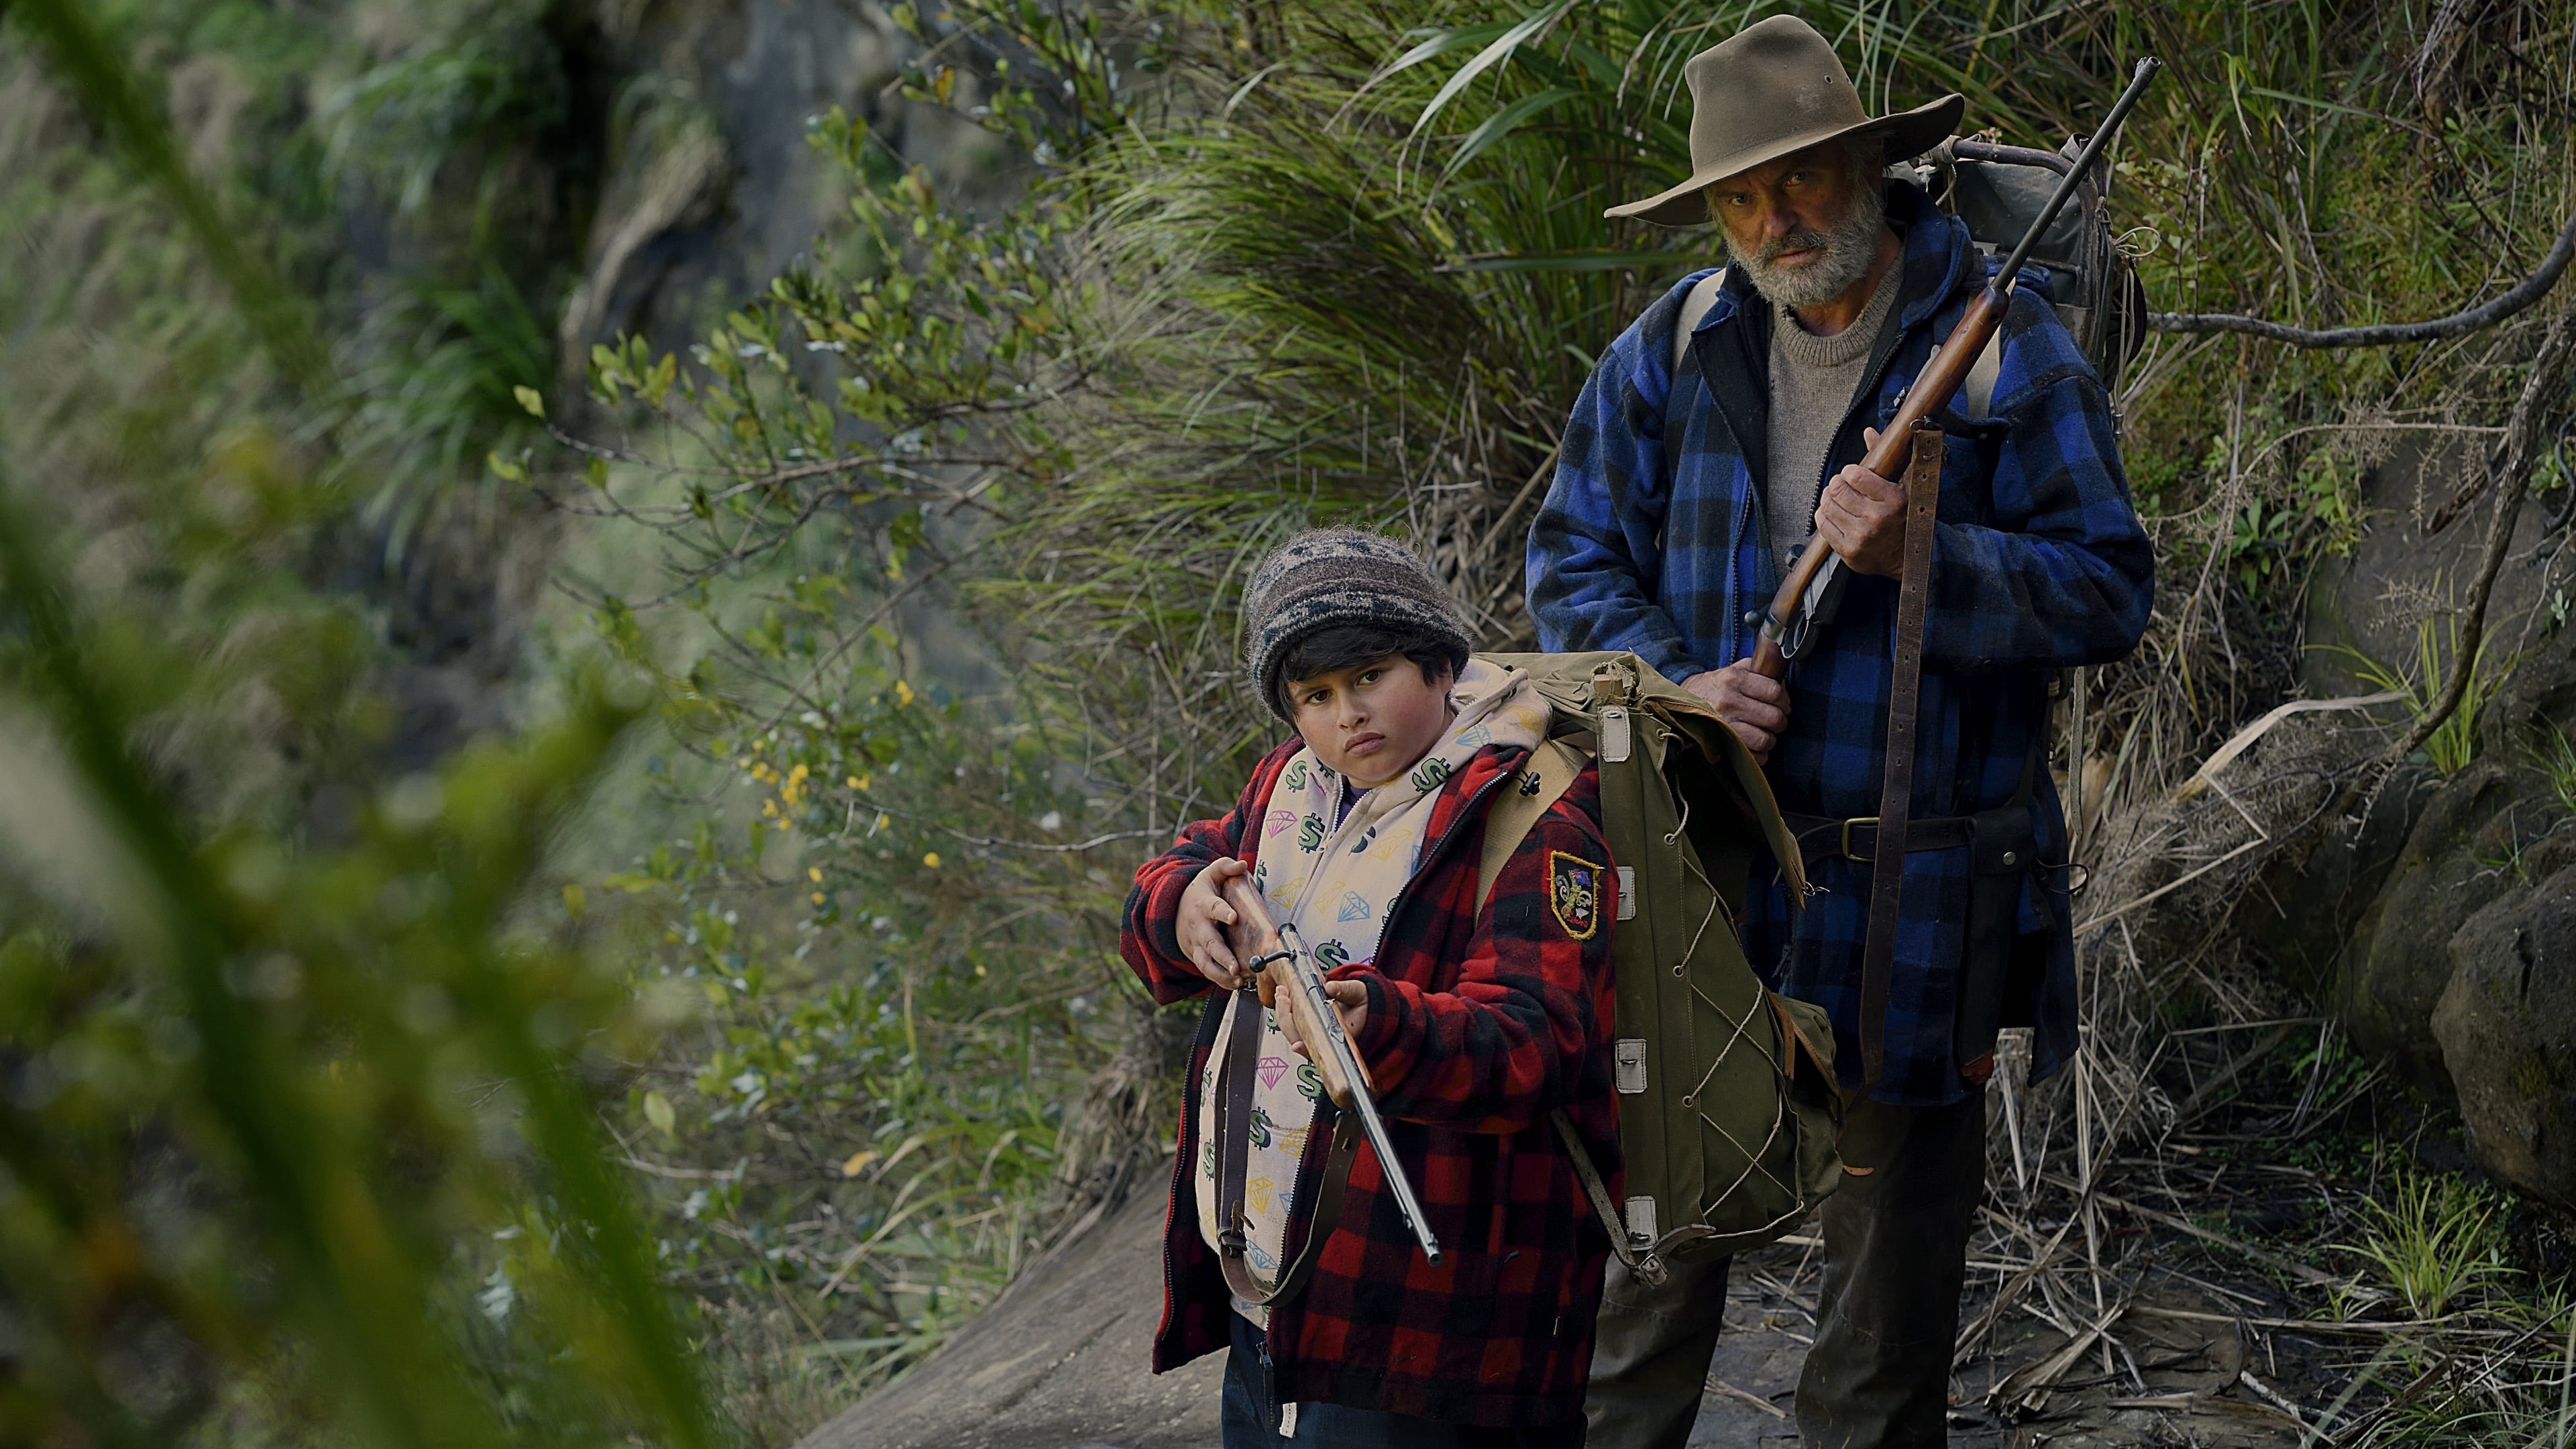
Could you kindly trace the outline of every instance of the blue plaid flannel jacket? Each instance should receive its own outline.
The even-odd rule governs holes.
[[[1827,476],[1863,456],[1862,427],[1881,425],[1991,272],[1962,223],[1939,212],[1916,186],[1891,184],[1887,212],[1903,237],[1899,329],[1873,351],[1869,371],[1818,478],[1767,480],[1769,309],[1732,273],[1692,338],[1702,377],[1686,395],[1670,398],[1672,337],[1683,295],[1706,271],[1680,282],[1621,334],[1584,386],[1563,437],[1561,462],[1528,541],[1526,594],[1543,649],[1631,649],[1674,681],[1749,656],[1756,634],[1744,617],[1767,604],[1779,572],[1763,537],[1762,489],[1794,485],[1813,497]],[[1966,814],[2009,803],[2047,721],[2050,671],[2120,659],[2136,645],[2150,614],[2154,557],[2128,496],[2107,395],[2027,270],[2009,309],[1989,420],[1973,423],[1955,406],[1941,417],[1947,443],[1929,597],[1913,808],[1916,818]],[[1853,576],[1836,617],[1790,667],[1791,719],[1767,769],[1783,810],[1831,818],[1876,815],[1892,669],[1894,581]],[[1953,1045],[1970,878],[1967,848],[1908,855],[1878,1101],[1937,1106],[1966,1096]],[[1859,1085],[1858,997],[1870,867],[1834,857],[1812,873],[1820,892],[1793,913],[1776,874],[1752,895],[1743,927],[1748,956],[1774,988],[1831,1013],[1845,1082]],[[2034,1025],[2033,1077],[2057,1071],[2077,1049],[2076,992],[2065,870],[2034,872],[2023,884],[2016,955],[2046,962],[2008,978],[2005,1022]],[[2047,769],[2038,769],[2031,804],[2043,862],[2064,862],[2067,830]]]

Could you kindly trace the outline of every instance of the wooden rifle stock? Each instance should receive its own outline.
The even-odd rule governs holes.
[[[2009,295],[1989,285],[1969,306],[1961,320],[1908,389],[1898,411],[1863,459],[1862,465],[1882,478],[1901,479],[1909,466],[1915,427],[1950,402],[1999,326],[2009,305]],[[1762,623],[1753,661],[1754,670],[1775,679],[1783,676],[1788,662],[1778,642],[1832,551],[1819,533],[1789,569]]]
[[[1299,972],[1313,976],[1320,995],[1321,977],[1301,954],[1288,951],[1264,898],[1246,875],[1229,879],[1220,896],[1237,914],[1237,924],[1228,932],[1240,962],[1271,957],[1254,982],[1263,1007],[1275,1009],[1280,993],[1288,994],[1296,1009],[1312,1009],[1300,987]],[[1335,1106],[1350,1109],[1356,1096],[1350,1072],[1357,1071],[1359,1090],[1375,1096],[1366,1066],[1351,1049],[1348,1060],[1326,1040],[1320,1022],[1299,1022],[1301,1036]]]

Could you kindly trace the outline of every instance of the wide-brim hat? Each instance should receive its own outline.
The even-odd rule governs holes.
[[[1606,217],[1637,217],[1661,225],[1690,225],[1710,220],[1699,193],[1713,183],[1818,144],[1840,138],[1881,138],[1888,160],[1904,160],[1928,151],[1951,135],[1964,110],[1964,97],[1954,93],[1908,111],[1872,119],[1828,41],[1808,23],[1792,16],[1775,15],[1690,58],[1683,70],[1693,104],[1690,136],[1691,178],[1651,198],[1608,208]]]

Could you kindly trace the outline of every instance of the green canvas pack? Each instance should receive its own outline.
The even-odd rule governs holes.
[[[1515,846],[1587,763],[1598,763],[1603,827],[1619,886],[1611,946],[1617,985],[1614,1070],[1626,1171],[1623,1203],[1613,1204],[1564,1114],[1555,1119],[1591,1195],[1623,1262],[1645,1284],[1662,1281],[1665,1258],[1713,1256],[1764,1244],[1794,1229],[1841,1180],[1836,1144],[1841,1113],[1830,1021],[1819,1008],[1770,993],[1749,968],[1735,926],[1761,842],[1788,873],[1792,894],[1804,891],[1800,858],[1758,765],[1715,712],[1628,652],[1480,655],[1499,667],[1525,671],[1556,712],[1549,739],[1489,808],[1478,893],[1483,900]]]

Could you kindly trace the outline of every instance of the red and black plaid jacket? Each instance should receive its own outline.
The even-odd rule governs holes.
[[[1475,755],[1436,796],[1417,873],[1393,909],[1375,963],[1352,963],[1330,974],[1367,983],[1370,1006],[1358,1046],[1380,1088],[1381,1115],[1445,1253],[1436,1269],[1424,1260],[1365,1141],[1352,1168],[1343,1213],[1301,1292],[1274,1307],[1269,1338],[1279,1402],[1320,1402],[1490,1426],[1562,1424],[1580,1418],[1609,1241],[1546,1114],[1565,1107],[1618,1200],[1620,1163],[1612,1072],[1613,982],[1609,945],[1617,888],[1599,824],[1598,777],[1590,768],[1533,828],[1497,878],[1489,911],[1474,899],[1486,801],[1496,789],[1516,788],[1523,750],[1496,746]],[[1299,746],[1293,738],[1267,755],[1227,817],[1186,826],[1172,849],[1141,866],[1126,907],[1121,953],[1161,1003],[1215,992],[1177,945],[1177,917],[1184,890],[1220,854],[1252,862],[1273,784]],[[1196,1091],[1182,1113],[1166,1234],[1166,1301],[1152,1365],[1160,1373],[1228,1345],[1229,1292],[1195,1219]],[[1571,928],[1550,894],[1553,872],[1589,864],[1599,892],[1588,919],[1576,908]],[[1220,993],[1202,1019],[1187,1082],[1202,1080],[1224,1003]],[[1309,1135],[1300,1184],[1319,1174],[1329,1132]],[[1286,1231],[1292,1248],[1309,1236],[1302,1185]]]

